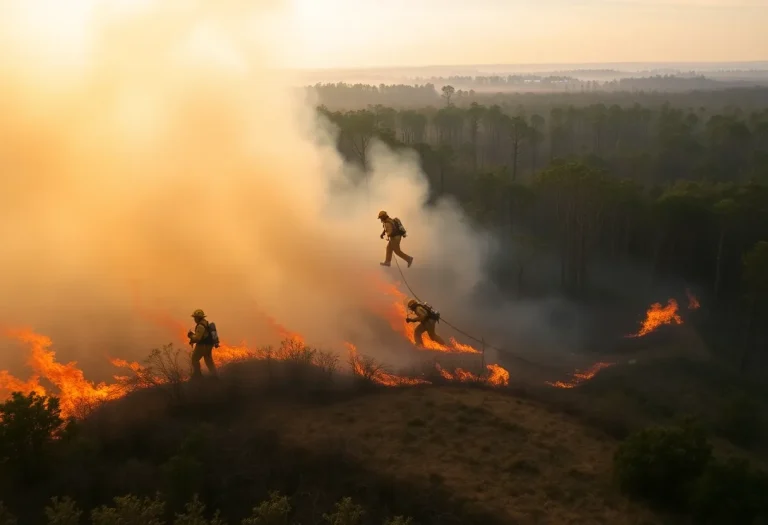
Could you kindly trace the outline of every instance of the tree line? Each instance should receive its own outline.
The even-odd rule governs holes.
[[[505,267],[516,275],[509,286],[518,294],[530,293],[525,277],[537,256],[555,256],[559,262],[559,284],[564,292],[584,296],[593,290],[596,263],[627,264],[642,268],[650,283],[672,276],[696,284],[708,294],[709,304],[746,321],[754,345],[763,340],[768,312],[768,243],[768,206],[768,109],[746,111],[736,105],[720,112],[712,108],[663,104],[659,106],[604,104],[555,106],[545,113],[523,106],[515,107],[474,103],[462,107],[456,104],[457,91],[448,85],[442,89],[442,108],[400,109],[379,105],[364,109],[333,111],[321,105],[318,112],[339,126],[338,151],[365,174],[370,167],[369,151],[373,140],[380,140],[395,149],[415,149],[430,184],[432,199],[450,195],[459,202],[474,222],[497,233],[507,244],[524,245],[517,260]],[[739,357],[746,368],[748,352]]]
[[[635,105],[658,107],[666,102],[676,107],[705,108],[718,111],[739,106],[744,112],[768,107],[768,88],[764,82],[728,82],[682,77],[660,77],[625,78],[605,81],[580,79],[567,76],[553,75],[548,77],[524,76],[515,77],[516,84],[477,83],[477,76],[472,84],[444,79],[420,80],[413,84],[383,84],[319,83],[303,88],[312,99],[333,110],[365,109],[369,106],[382,105],[398,109],[423,109],[429,106],[438,107],[444,105],[441,91],[444,86],[453,86],[455,93],[453,101],[458,107],[467,107],[473,102],[517,109],[522,106],[529,110],[546,113],[553,107],[573,105],[580,106],[593,104],[618,105],[624,107]]]

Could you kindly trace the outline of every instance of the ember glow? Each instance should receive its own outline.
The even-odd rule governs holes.
[[[566,389],[574,388],[584,382],[592,379],[600,371],[613,365],[613,363],[598,362],[585,371],[581,371],[577,370],[569,381],[546,382],[546,384],[557,388]]]
[[[700,303],[696,296],[690,291],[691,290],[686,289],[686,293],[688,297],[689,302],[688,309],[690,310],[694,310],[700,308]]]

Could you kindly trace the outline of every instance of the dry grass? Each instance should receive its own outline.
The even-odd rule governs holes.
[[[426,488],[436,485],[497,515],[505,522],[551,524],[576,523],[635,524],[658,522],[649,512],[618,495],[610,486],[611,457],[617,443],[534,403],[489,390],[427,387],[392,390],[324,407],[282,409],[269,412],[267,419],[280,438],[297,446],[320,449],[341,443],[346,454],[375,471]]]

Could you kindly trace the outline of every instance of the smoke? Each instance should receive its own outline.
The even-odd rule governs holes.
[[[355,184],[333,146],[333,130],[315,117],[314,109],[296,96],[282,62],[283,53],[293,45],[286,6],[264,0],[191,1],[1,1],[0,6],[0,92],[0,170],[4,183],[0,198],[0,324],[28,326],[52,337],[63,358],[97,363],[107,354],[134,359],[177,335],[166,330],[162,318],[188,320],[193,309],[204,308],[227,341],[260,345],[278,340],[267,317],[305,336],[308,343],[339,348],[342,341],[352,336],[365,353],[378,339],[373,313],[391,306],[392,298],[381,293],[376,281],[395,279],[397,268],[380,269],[385,247],[376,215],[381,208],[401,218],[410,232],[402,247],[416,258],[412,269],[403,269],[421,297],[446,309],[457,307],[481,278],[486,241],[467,227],[456,207],[447,201],[426,210],[427,185],[414,156],[395,154],[379,143],[371,150],[372,170],[367,184]]]

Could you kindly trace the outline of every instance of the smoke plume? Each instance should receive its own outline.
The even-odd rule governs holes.
[[[262,345],[278,340],[269,318],[304,336],[309,344],[338,348],[344,340],[354,339],[361,349],[375,354],[379,333],[375,314],[393,303],[377,283],[396,280],[398,268],[380,268],[385,249],[376,215],[381,208],[401,218],[410,232],[402,247],[416,259],[413,268],[404,271],[421,297],[447,310],[456,308],[480,278],[485,241],[467,227],[456,207],[447,202],[426,209],[427,184],[414,156],[396,155],[380,144],[371,151],[372,169],[367,184],[356,184],[333,146],[333,128],[315,118],[315,109],[298,98],[280,60],[293,41],[284,6],[264,0],[174,1],[25,0],[0,2],[0,122],[0,172],[4,181],[0,199],[0,325],[25,326],[53,337],[62,358],[97,363],[107,354],[136,359],[178,334],[170,333],[168,319],[191,323],[189,316],[196,307],[204,309],[227,341]],[[21,363],[4,340],[5,367]]]

